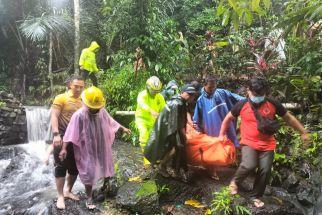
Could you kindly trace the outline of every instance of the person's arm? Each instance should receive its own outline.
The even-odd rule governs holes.
[[[191,126],[193,127],[194,125],[193,124],[192,117],[190,112],[187,112],[187,123]]]
[[[93,64],[93,68],[95,72],[98,72],[99,70],[97,66],[96,59],[96,55],[94,55]]]
[[[301,134],[301,138],[304,143],[308,143],[309,139],[308,133],[307,132],[303,125],[291,114],[288,111],[283,117],[282,115],[283,120],[290,126],[296,130]]]
[[[227,90],[225,90],[227,96],[235,102],[233,103],[236,103],[240,101],[245,99],[246,98],[235,93],[233,93]]]
[[[267,98],[267,100],[273,104],[275,106],[276,110],[276,114],[283,118],[284,121],[290,126],[296,130],[301,134],[301,139],[302,137],[303,142],[307,143],[309,140],[309,138],[307,132],[303,126],[292,114],[287,111],[279,101],[272,98]]]
[[[126,134],[131,135],[132,131],[131,133],[131,130],[121,125],[120,126],[120,127],[124,133],[128,133]]]
[[[235,118],[232,114],[233,113],[229,112],[224,119],[221,125],[220,131],[219,133],[219,137],[217,137],[221,140],[224,140],[226,133],[227,130],[230,124]]]
[[[152,117],[157,118],[159,114],[159,113],[153,110],[148,104],[146,97],[141,93],[138,96],[137,100],[137,104],[140,108],[140,109],[147,112],[151,114]]]
[[[200,105],[197,101],[196,106],[194,111],[193,120],[193,126],[198,132],[202,132],[203,128],[202,127],[202,118],[201,114],[202,114],[200,109],[201,109]]]
[[[58,119],[61,112],[61,109],[57,108],[52,108],[51,113],[51,121],[52,131],[54,135],[53,140],[54,147],[55,146],[61,146],[62,144],[61,135],[60,137],[58,126]]]
[[[85,55],[85,51],[83,50],[81,53],[80,57],[79,62],[80,69],[83,69]]]
[[[240,101],[232,107],[231,111],[227,114],[223,121],[221,125],[221,130],[220,128],[219,136],[220,140],[224,140],[225,139],[225,135],[227,130],[230,125],[230,124],[233,120],[239,116],[242,109],[247,100],[243,100],[241,101]]]
[[[67,154],[67,147],[69,144],[69,142],[64,142],[62,146],[62,148],[59,154],[59,159],[62,161],[66,158]]]

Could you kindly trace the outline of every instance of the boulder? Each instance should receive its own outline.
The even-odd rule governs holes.
[[[138,213],[143,215],[147,215],[159,213],[160,209],[159,208],[159,198],[157,186],[154,180],[147,180],[149,181],[137,182],[126,182],[118,191],[116,198],[116,203],[123,208],[125,208],[134,213]]]
[[[0,145],[11,145],[23,143],[27,143],[27,125],[25,113],[25,110],[21,103],[14,98],[12,94],[9,94],[3,91],[0,91]],[[19,126],[16,125],[19,124]]]

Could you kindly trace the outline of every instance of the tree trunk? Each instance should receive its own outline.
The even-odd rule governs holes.
[[[79,68],[78,63],[79,59],[80,41],[80,15],[79,0],[74,0],[74,19],[75,29],[75,33],[74,44],[75,42],[74,49],[74,72],[75,74],[79,74]]]
[[[51,31],[49,34],[49,55],[48,70],[48,74],[50,82],[50,86],[51,96],[53,92],[53,78],[52,69],[53,53],[53,35]]]

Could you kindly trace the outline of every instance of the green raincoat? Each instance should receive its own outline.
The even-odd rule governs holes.
[[[94,51],[100,47],[95,41],[91,43],[91,45],[87,48],[83,49],[80,57],[79,64],[80,67],[83,67],[84,70],[91,72],[97,72],[100,70],[97,68],[96,61],[95,53]]]
[[[154,98],[146,91],[148,90],[144,90],[139,93],[139,94],[137,98],[137,107],[135,115],[135,122],[140,134],[139,139],[141,147],[143,147],[144,148],[149,137],[150,132],[153,126],[156,119],[156,117],[153,117],[150,112],[152,110],[158,113],[160,113],[161,112],[165,105],[165,101],[162,95],[159,92]]]

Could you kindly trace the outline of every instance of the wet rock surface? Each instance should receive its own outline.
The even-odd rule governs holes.
[[[95,189],[94,198],[97,209],[90,212],[85,206],[86,198],[83,185],[75,189],[81,197],[79,203],[66,198],[66,210],[57,210],[55,201],[56,193],[52,171],[53,167],[45,167],[39,158],[34,158],[29,150],[34,149],[34,145],[27,150],[18,146],[14,149],[0,148],[0,158],[7,162],[2,174],[0,188],[1,196],[7,196],[0,200],[0,214],[64,214],[68,215],[89,214],[112,214],[116,215],[139,214],[173,214],[178,215],[205,214],[207,206],[209,208],[214,197],[213,192],[219,191],[223,186],[227,186],[236,168],[218,168],[219,181],[209,177],[203,169],[195,169],[189,177],[189,182],[184,182],[179,179],[165,178],[152,170],[144,170],[140,149],[118,140],[113,144],[113,157],[115,165],[115,177],[101,182]],[[247,190],[252,189],[253,177],[247,178],[240,192],[241,198],[234,204],[240,204],[248,207],[252,214],[295,215],[299,214],[320,215],[322,202],[321,185],[317,172],[315,176],[312,172],[312,178],[316,178],[316,182],[308,182],[299,176],[289,175],[288,181],[283,182],[283,188],[267,187],[263,200],[266,206],[262,209],[255,208],[247,196]],[[197,208],[184,204],[187,199],[195,199],[205,206],[204,208]],[[147,183],[153,184],[153,192],[149,193],[151,189],[139,192],[141,187]],[[10,156],[2,155],[9,152]],[[15,197],[8,196],[11,192]],[[133,178],[138,179],[130,182]]]
[[[143,215],[156,214],[160,211],[159,208],[159,198],[157,190],[157,186],[154,180],[148,180],[150,181],[138,182],[140,183],[134,182],[126,182],[118,191],[116,198],[116,203],[122,207],[125,208],[134,213],[138,213]]]
[[[26,118],[25,109],[22,105],[18,100],[14,98],[12,94],[9,94],[3,91],[0,91],[0,146],[6,145],[10,145],[22,143],[27,143],[27,125]]]

